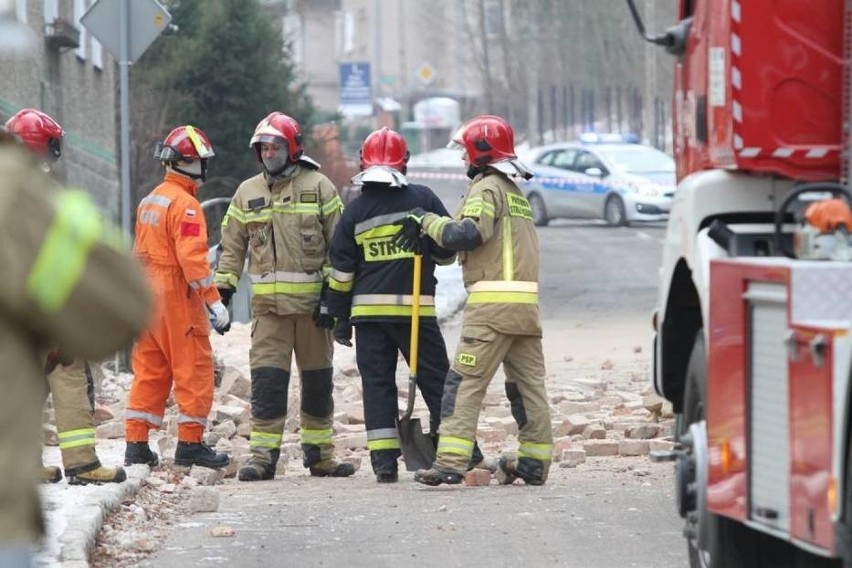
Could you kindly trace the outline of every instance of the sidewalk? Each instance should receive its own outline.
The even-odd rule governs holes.
[[[39,486],[47,524],[45,540],[35,554],[35,566],[46,568],[83,568],[89,566],[88,559],[98,533],[102,527],[106,518],[121,502],[132,498],[150,473],[150,469],[142,464],[127,468],[128,480],[120,484],[80,486],[70,486],[65,479],[58,483]],[[462,285],[461,268],[455,264],[449,267],[437,267],[438,288],[435,301],[439,322],[443,322],[461,309],[466,298],[466,293]],[[107,466],[115,466],[123,462],[125,444],[123,439],[97,439],[97,453],[102,463]],[[61,465],[61,455],[58,447],[44,447],[43,460],[46,465]]]

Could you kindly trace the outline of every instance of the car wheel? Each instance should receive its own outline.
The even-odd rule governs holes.
[[[611,195],[606,200],[604,206],[604,218],[609,225],[616,227],[626,225],[626,213],[624,203],[622,199],[615,195]]]
[[[533,219],[535,226],[548,226],[549,220],[543,199],[537,194],[531,194],[528,199],[532,211]]]

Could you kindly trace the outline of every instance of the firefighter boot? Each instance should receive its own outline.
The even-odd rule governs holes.
[[[373,450],[370,453],[372,467],[378,483],[393,483],[398,481],[398,459],[401,453],[400,450]]]
[[[95,468],[87,471],[74,473],[67,476],[69,485],[83,485],[94,484],[99,485],[105,483],[121,483],[127,479],[125,470],[121,467],[110,468],[99,465]]]
[[[280,450],[270,450],[271,463],[266,463],[259,458],[253,455],[248,464],[240,469],[238,475],[239,480],[248,482],[255,481],[270,480],[274,479],[277,464],[280,454]]]
[[[355,469],[352,464],[343,462],[337,462],[336,460],[329,458],[317,462],[309,466],[310,475],[317,477],[347,477],[355,474]]]
[[[189,467],[196,465],[213,469],[219,469],[225,467],[230,463],[230,459],[228,455],[221,452],[217,452],[202,442],[189,442],[179,441],[175,453],[174,464],[180,466]]]
[[[44,466],[43,464],[42,468],[40,481],[43,483],[58,483],[62,478],[62,472],[60,468],[56,466]]]
[[[499,458],[497,471],[495,473],[498,484],[505,485],[512,484],[518,477],[516,469],[517,462],[516,458],[504,457]]]
[[[470,463],[469,463],[468,467],[468,471],[472,470],[481,464],[484,460],[484,456],[477,442],[475,441]]]
[[[461,473],[441,469],[434,466],[427,470],[418,470],[414,475],[414,480],[421,483],[432,486],[437,486],[443,483],[450,484],[459,484],[463,481],[464,477]]]
[[[526,457],[522,457],[517,460],[516,470],[517,476],[521,478],[527,485],[543,485],[546,478],[546,472],[542,461]]]
[[[159,462],[157,455],[150,448],[148,442],[127,442],[125,452],[124,465],[129,466],[137,464],[145,464],[152,468],[157,466]]]

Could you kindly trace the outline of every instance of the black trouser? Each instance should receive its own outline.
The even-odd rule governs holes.
[[[399,351],[409,363],[410,353],[410,321],[406,319],[398,323],[370,322],[356,322],[356,358],[362,381],[365,421],[374,472],[396,471],[397,460],[400,455],[398,444],[394,447],[393,438],[389,433],[395,430],[398,417],[398,392],[396,382],[396,374]],[[420,322],[417,377],[417,385],[430,413],[430,427],[432,434],[437,435],[439,425],[443,388],[449,366],[445,343],[435,318],[422,318]]]

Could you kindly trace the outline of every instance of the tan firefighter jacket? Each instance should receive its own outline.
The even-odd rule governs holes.
[[[262,173],[243,182],[237,189],[222,223],[222,251],[215,277],[216,285],[236,287],[248,257],[247,271],[252,291],[252,310],[255,317],[268,313],[281,315],[311,313],[317,304],[324,279],[330,269],[327,252],[333,233],[342,213],[343,204],[333,184],[321,173],[300,163],[288,179],[275,181],[270,185],[266,174]]]
[[[472,222],[482,243],[475,248],[459,251],[459,262],[463,269],[463,282],[469,294],[464,312],[464,325],[484,325],[502,333],[541,336],[538,299],[539,244],[529,203],[520,190],[506,175],[490,167],[485,172],[477,175],[470,183],[467,195],[462,200],[455,220],[427,212],[422,223],[424,231],[440,245],[454,250],[453,235],[469,228],[464,226]]]
[[[43,529],[36,488],[41,454],[41,420],[44,397],[44,353],[53,346],[80,358],[101,359],[128,345],[145,324],[151,309],[151,295],[139,265],[122,246],[120,233],[103,221],[86,193],[78,190],[57,191],[55,184],[17,147],[0,143],[0,266],[4,267],[3,291],[0,295],[0,366],[3,370],[2,387],[4,396],[0,397],[0,501],[0,547],[34,542]]]

